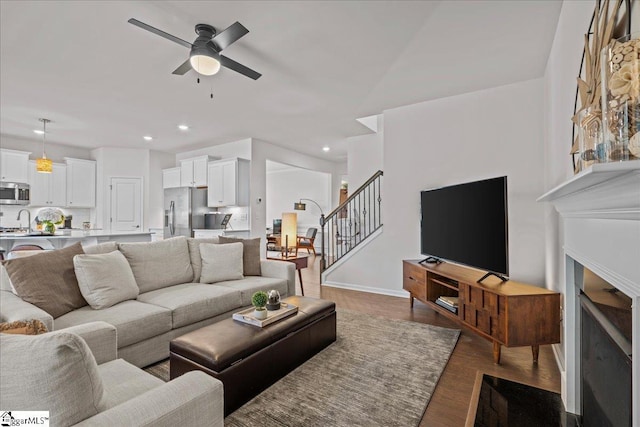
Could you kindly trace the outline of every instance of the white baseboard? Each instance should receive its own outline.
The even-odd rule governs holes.
[[[350,290],[365,292],[403,298],[409,298],[409,293],[401,289],[397,290],[363,286],[354,284],[343,283],[332,281],[327,281],[322,283],[322,286],[325,286]]]
[[[564,361],[561,356],[559,348],[563,344],[552,344],[551,346],[557,366],[561,376],[561,397],[562,401],[566,409],[567,403],[567,387],[566,370],[564,366]]]

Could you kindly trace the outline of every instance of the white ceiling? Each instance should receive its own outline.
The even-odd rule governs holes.
[[[325,159],[340,160],[346,156],[345,138],[370,132],[355,119],[379,113],[386,109],[543,76],[561,6],[560,1],[471,1],[228,1],[144,1],[4,1],[0,2],[0,134],[38,139],[33,130],[41,127],[38,117],[53,119],[47,141],[92,148],[103,146],[147,148],[176,152],[252,137]],[[264,74],[257,82],[226,69],[197,83],[194,71],[181,78],[170,73],[188,57],[188,49],[126,23],[132,17],[190,42],[195,39],[194,25],[205,22],[221,30],[238,20],[251,32],[224,51],[225,55]],[[176,128],[181,122],[192,127],[186,134]],[[153,135],[154,141],[144,142],[142,135]],[[327,155],[320,150],[325,144],[332,148]]]

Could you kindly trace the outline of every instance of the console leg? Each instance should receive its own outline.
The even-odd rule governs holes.
[[[493,359],[495,364],[499,364],[500,363],[501,349],[501,345],[499,342],[495,341],[493,343]]]
[[[410,308],[413,308],[414,306],[414,298],[411,294],[410,296]]]
[[[533,362],[536,363],[538,362],[539,350],[539,345],[532,345],[532,350]]]

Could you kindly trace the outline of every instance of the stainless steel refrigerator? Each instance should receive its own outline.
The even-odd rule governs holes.
[[[181,187],[179,188],[164,189],[164,210],[165,214],[164,225],[164,238],[169,238],[177,236],[181,236],[193,237],[193,229],[204,229],[204,214],[211,210],[207,206],[207,189],[200,189],[188,187]]]

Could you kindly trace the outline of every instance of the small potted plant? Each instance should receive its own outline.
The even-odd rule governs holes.
[[[258,291],[253,294],[252,299],[252,304],[255,308],[254,312],[254,316],[256,319],[263,320],[267,318],[268,313],[265,307],[266,307],[268,301],[268,297],[267,293],[262,291]]]

